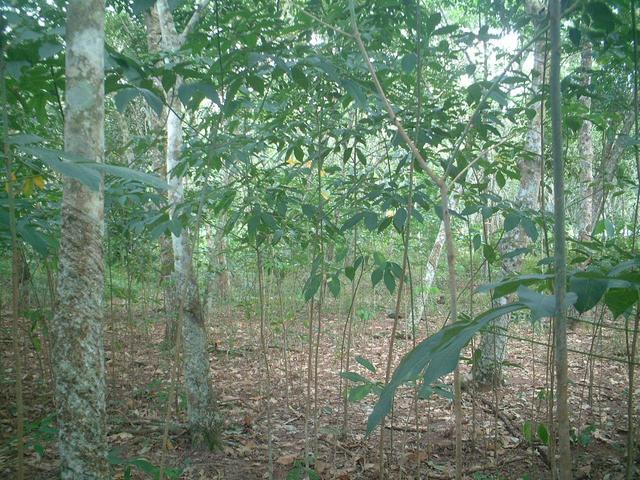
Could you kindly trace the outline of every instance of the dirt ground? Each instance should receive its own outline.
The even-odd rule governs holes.
[[[320,479],[378,479],[380,429],[366,437],[366,421],[377,397],[372,394],[348,406],[347,431],[343,431],[344,414],[340,378],[340,353],[345,319],[331,315],[323,317],[318,356],[317,397],[314,383],[309,387],[311,401],[306,405],[308,348],[301,318],[298,331],[289,325],[286,348],[281,332],[268,338],[270,373],[267,380],[259,345],[259,325],[239,311],[229,311],[212,322],[211,341],[212,376],[224,422],[223,449],[215,453],[192,451],[185,426],[184,395],[180,392],[172,402],[165,459],[167,478],[234,480],[268,478],[270,451],[275,479],[304,478],[305,450],[311,453],[309,464]],[[546,364],[548,333],[544,327],[534,334],[528,324],[518,323],[512,327],[504,385],[481,392],[466,383],[463,393],[463,464],[466,479],[551,479],[546,438],[548,375]],[[106,334],[108,378],[108,437],[113,478],[154,478],[162,461],[162,443],[166,404],[170,396],[173,353],[162,350],[163,322],[150,319],[132,328],[123,321],[110,323]],[[599,357],[570,352],[571,421],[575,432],[572,448],[576,479],[623,479],[627,426],[627,366],[615,359],[624,360],[624,346],[616,331],[605,330],[602,345],[591,345],[591,326],[585,323],[569,333],[569,349],[596,353]],[[455,432],[452,400],[439,396],[416,401],[413,387],[399,390],[392,417],[385,425],[385,466],[388,479],[448,479],[454,476]],[[48,361],[45,354],[29,349],[24,378],[28,420],[27,479],[56,479],[57,460],[51,386],[42,380]],[[355,320],[350,370],[382,382],[393,321],[382,314],[365,322]],[[3,354],[2,392],[0,398],[0,478],[12,478],[14,408],[11,357]],[[401,333],[395,341],[395,362],[413,346],[413,340]],[[352,360],[358,354],[378,368],[375,375]],[[461,368],[462,378],[468,378],[469,364],[463,361]],[[421,325],[417,342],[426,336],[426,326]],[[8,352],[10,338],[2,338],[3,351]],[[312,412],[305,422],[307,407]],[[469,358],[470,347],[462,353]],[[452,384],[449,376],[442,383]]]

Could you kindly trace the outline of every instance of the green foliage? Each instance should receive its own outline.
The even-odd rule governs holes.
[[[132,472],[134,468],[145,474],[149,477],[155,480],[160,479],[160,467],[155,465],[146,459],[141,457],[129,459],[123,457],[118,449],[113,449],[108,453],[107,460],[110,465],[115,466],[121,466],[124,470],[124,479],[132,479]],[[182,468],[165,468],[162,471],[165,478],[176,480],[181,477],[183,470]]]

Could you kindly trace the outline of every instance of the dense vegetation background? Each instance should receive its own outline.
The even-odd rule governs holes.
[[[637,387],[640,262],[637,252],[640,163],[638,152],[638,36],[635,1],[447,1],[231,1],[9,0],[0,6],[0,87],[3,161],[0,221],[0,341],[0,473],[7,478],[551,478],[638,478],[638,385]]]

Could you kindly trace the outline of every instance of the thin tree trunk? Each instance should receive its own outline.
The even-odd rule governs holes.
[[[64,182],[60,252],[60,267],[58,293],[59,303],[52,324],[53,350],[61,474],[62,479],[109,479],[105,419],[105,371],[103,337],[103,287],[104,273],[102,244],[104,229],[102,184],[96,192],[73,179],[66,178]],[[103,160],[104,140],[104,0],[70,0],[67,7],[66,46],[66,84],[65,151],[99,163]]]
[[[217,227],[214,233],[212,227],[207,226],[209,261],[209,269],[205,293],[205,317],[210,319],[210,314],[213,310],[216,303],[216,289],[219,300],[225,300],[229,297],[231,287],[226,254],[226,240],[223,233],[226,220],[224,214],[217,223]]]
[[[560,0],[550,0],[551,65],[550,87],[551,99],[552,141],[554,192],[554,244],[555,266],[555,316],[554,320],[555,362],[557,385],[557,410],[559,457],[559,479],[572,480],[572,465],[570,443],[570,425],[568,407],[568,371],[567,348],[566,293],[566,256],[565,233],[564,174],[562,118],[562,101],[560,84],[561,54],[560,21],[561,9]]]
[[[421,286],[422,294],[419,302],[417,302],[413,318],[415,322],[427,319],[425,316],[426,304],[429,298],[428,290],[430,289],[435,279],[435,276],[442,251],[444,247],[446,239],[445,231],[443,222],[441,222],[433,245],[428,258],[423,279]]]
[[[613,134],[603,147],[603,153],[600,160],[600,166],[596,183],[595,181],[592,205],[593,214],[592,219],[595,224],[603,213],[606,200],[606,194],[615,178],[618,165],[626,146],[625,139],[632,129],[634,122],[633,110],[624,117],[620,130],[617,134]]]
[[[175,298],[172,294],[171,278],[173,271],[173,255],[170,235],[164,234],[159,237],[159,250],[160,268],[159,283],[163,293],[163,311],[165,315],[165,329],[164,340],[169,345],[174,345],[177,333],[176,318],[170,306],[174,304]],[[156,8],[151,8],[145,12],[145,23],[147,34],[148,53],[158,55],[161,51],[161,43],[162,39],[158,14]],[[167,177],[165,142],[156,142],[150,152],[154,172],[163,178]],[[150,108],[146,108],[147,122],[154,135],[164,132],[163,118],[167,116],[167,109],[163,108],[163,113],[160,117]],[[154,83],[162,90],[162,85],[159,79],[154,79]],[[165,191],[160,193],[166,195]]]
[[[542,159],[542,102],[537,102],[534,107],[536,112],[526,136],[526,148],[530,155],[524,155],[517,161],[520,174],[520,184],[514,203],[524,212],[537,210],[539,205],[540,183],[540,163]],[[472,370],[472,375],[475,382],[481,386],[498,385],[502,380],[502,367],[507,351],[507,338],[504,334],[511,320],[508,314],[494,321],[482,335]],[[531,87],[532,95],[538,95],[541,91],[545,73],[546,49],[546,39],[542,38],[534,43],[534,61],[531,73]],[[505,233],[498,247],[502,255],[527,246],[530,241],[523,228],[518,227]],[[505,275],[513,275],[519,272],[523,259],[522,254],[503,261],[502,268]],[[533,15],[538,15],[542,8],[536,1],[527,2],[527,10]],[[536,24],[540,24],[543,18],[538,17]]]
[[[593,125],[590,120],[584,120],[579,131],[578,146],[578,151],[580,159],[580,181],[584,188],[582,195],[581,205],[577,219],[579,235],[581,238],[586,239],[591,235],[594,226],[593,211],[593,169],[594,153],[592,133]],[[588,89],[591,84],[592,52],[592,46],[588,42],[584,47],[581,55],[582,83],[583,87]],[[591,97],[587,96],[582,96],[580,100],[586,109],[588,114],[591,108]]]
[[[172,234],[172,242],[174,261],[175,290],[184,303],[184,320],[182,329],[184,352],[184,372],[187,395],[189,427],[193,446],[197,448],[208,447],[212,449],[219,446],[221,424],[214,394],[209,377],[210,365],[207,347],[207,335],[194,270],[188,232],[184,228],[180,235]],[[182,78],[178,77],[172,90],[167,97],[171,100],[166,124],[167,132],[166,165],[169,188],[169,201],[172,217],[184,198],[184,187],[183,178],[173,174],[174,169],[179,166],[182,146],[182,106],[177,96]],[[162,34],[162,44],[165,51],[173,53],[177,52],[180,46],[182,37],[178,35],[167,0],[158,0],[156,6]]]

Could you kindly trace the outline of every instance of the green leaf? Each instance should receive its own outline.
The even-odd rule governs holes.
[[[614,31],[617,20],[610,7],[606,3],[599,1],[587,3],[585,8],[591,18],[593,27],[608,32]]]
[[[570,41],[574,45],[575,49],[580,47],[581,39],[581,32],[578,28],[572,27],[570,27],[568,32]]]
[[[374,365],[368,360],[361,356],[356,356],[355,358],[356,362],[357,362],[373,373],[376,373],[376,369]]]
[[[538,437],[544,445],[548,445],[549,443],[549,433],[547,428],[545,424],[541,423],[538,424],[537,433]]]
[[[429,385],[438,378],[453,371],[457,365],[461,349],[465,346],[476,333],[490,322],[501,316],[524,308],[523,304],[507,304],[487,311],[481,314],[474,319],[462,320],[446,326],[435,334],[422,341],[402,359],[399,365],[395,370],[389,382],[384,388],[368,419],[367,426],[367,434],[371,433],[391,410],[396,390],[402,384],[409,381],[413,381],[422,375],[424,384]]]
[[[346,266],[344,270],[345,275],[349,280],[353,281],[355,277],[355,275],[356,269],[352,266]]]
[[[50,168],[63,175],[76,179],[93,191],[98,191],[102,181],[102,176],[94,169],[79,164],[72,160],[72,156],[64,152],[38,147],[23,147],[22,150],[36,157]],[[66,161],[62,161],[61,158],[66,158]]]
[[[592,278],[583,274],[577,274],[570,277],[569,290],[577,295],[577,300],[575,304],[575,308],[579,313],[583,313],[591,309],[601,300],[608,288],[608,280],[605,278]]]
[[[366,212],[359,212],[345,222],[341,228],[341,231],[344,232],[352,228],[353,227],[365,217]]]
[[[416,67],[418,58],[416,53],[410,52],[403,56],[401,63],[402,68],[405,73],[411,73]]]
[[[425,21],[425,30],[426,34],[429,34],[434,31],[438,24],[440,24],[440,23],[442,19],[442,15],[438,12],[436,12],[430,15],[429,16]]]
[[[495,176],[496,182],[499,188],[501,189],[505,186],[506,182],[506,180],[502,172],[498,171]]]
[[[604,297],[604,302],[611,311],[616,319],[617,318],[631,308],[638,300],[638,292],[636,288],[610,288],[606,293]]]
[[[473,243],[473,248],[474,250],[478,250],[482,244],[482,238],[480,234],[475,234],[477,235],[474,235],[472,243]]]
[[[355,372],[344,371],[340,373],[341,377],[350,381],[358,383],[363,383],[368,384],[370,383],[368,379],[367,379],[361,375]]]
[[[538,238],[538,231],[536,226],[534,222],[528,217],[521,217],[521,224],[524,230],[529,237],[533,242],[536,242]]]
[[[339,279],[337,276],[333,276],[328,282],[327,285],[333,297],[337,299],[339,297],[341,288],[341,284]]]
[[[382,280],[383,274],[383,270],[380,268],[378,268],[372,272],[371,277],[372,286],[374,287]]]
[[[403,229],[406,222],[407,216],[407,212],[406,208],[402,207],[400,207],[396,212],[393,218],[393,224],[394,226],[398,232],[402,232]]]
[[[390,269],[385,269],[383,278],[386,287],[389,292],[392,293],[395,291],[396,285],[395,277],[394,276]]]
[[[358,108],[365,110],[367,106],[367,100],[365,95],[360,85],[353,81],[348,79],[342,80],[342,84],[348,93],[355,101]]]
[[[303,293],[305,302],[307,302],[312,299],[318,290],[320,286],[321,282],[321,276],[318,274],[312,274],[307,280],[303,289]]]
[[[531,311],[531,321],[533,322],[541,318],[552,317],[555,315],[556,301],[555,295],[547,295],[539,293],[524,286],[520,286],[517,291],[520,302],[528,307]],[[577,295],[572,292],[567,292],[565,299],[565,308],[575,303],[577,299]]]
[[[41,59],[46,59],[52,57],[63,50],[62,44],[46,42],[41,45],[38,49],[38,54]]]
[[[526,420],[523,425],[523,435],[524,439],[529,443],[533,443],[533,439],[532,424],[530,420]]]
[[[496,259],[496,253],[495,248],[488,244],[484,244],[483,247],[483,257],[488,261],[486,262],[493,263]]]
[[[520,223],[522,217],[518,214],[518,213],[512,212],[506,215],[504,222],[504,228],[505,232],[508,232],[512,230],[517,227]]]
[[[459,29],[459,25],[455,24],[451,24],[440,28],[435,30],[433,33],[434,36],[440,35],[444,35],[455,32]]]
[[[370,231],[374,231],[378,226],[378,217],[376,213],[371,211],[366,211],[368,212],[364,212],[364,222],[366,226]]]
[[[103,163],[91,162],[82,162],[78,165],[84,165],[91,168],[105,173],[114,176],[127,180],[138,182],[164,190],[168,190],[169,186],[163,179],[156,175],[135,170],[127,167]]]
[[[351,402],[357,402],[361,400],[371,393],[374,384],[368,383],[370,384],[365,384],[357,386],[349,390],[348,399]]]
[[[178,90],[178,95],[181,102],[186,106],[192,109],[197,108],[201,101],[205,98],[209,98],[214,103],[219,106],[222,106],[217,92],[210,83],[198,81],[200,82],[185,83],[181,85]]]
[[[293,81],[297,84],[304,89],[308,89],[310,84],[309,85],[309,81],[300,65],[294,65],[291,69],[290,75]]]
[[[537,283],[554,278],[554,274],[529,274],[525,275],[521,275],[507,278],[499,282],[483,285],[477,289],[481,293],[493,290],[493,299],[497,299],[503,296],[507,295],[516,291],[520,285],[529,285],[535,283]]]
[[[35,251],[43,257],[46,257],[49,253],[49,243],[45,237],[34,227],[19,221],[16,225],[16,230],[19,237],[23,239],[25,242],[33,247]]]
[[[12,135],[9,135],[7,143],[11,145],[24,145],[38,143],[42,142],[44,139],[38,135],[32,134],[16,134]]]

